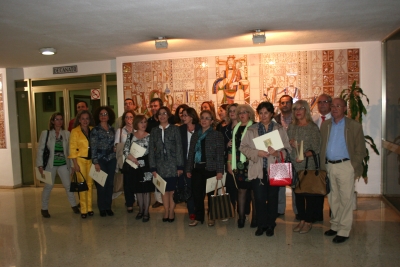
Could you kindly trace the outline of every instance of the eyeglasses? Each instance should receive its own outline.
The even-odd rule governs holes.
[[[248,111],[242,111],[237,114],[242,115],[249,113]]]
[[[107,112],[103,112],[105,113],[100,113],[100,116],[105,116],[103,117],[108,116],[108,113]]]
[[[125,119],[133,119],[135,117],[131,116],[126,116]]]
[[[331,102],[332,101],[325,100],[323,101],[319,101],[316,103],[321,104],[326,104]]]
[[[164,115],[168,115],[168,113],[166,112],[161,112],[160,111],[159,116]]]
[[[210,117],[200,117],[201,120],[206,120],[210,121],[213,119]]]
[[[235,108],[234,110],[229,110],[229,113],[236,113],[236,112]]]
[[[293,108],[294,112],[295,111],[305,110],[305,107],[302,106],[302,107],[297,108]]]
[[[330,106],[333,110],[333,108],[341,108],[345,106],[340,105],[332,105]]]
[[[63,118],[55,118],[54,121],[63,121]]]

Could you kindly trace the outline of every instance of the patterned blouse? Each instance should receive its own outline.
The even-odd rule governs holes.
[[[99,124],[91,130],[90,135],[90,144],[92,156],[92,160],[93,164],[98,164],[100,159],[107,161],[109,161],[115,158],[116,154],[114,151],[114,144],[115,132],[113,127],[108,124],[109,130],[107,131]]]
[[[145,154],[141,157],[137,158],[139,164],[139,168],[143,168],[144,174],[144,181],[150,181],[152,178],[152,174],[149,170],[148,157],[149,150],[148,149],[150,137],[150,133],[145,137],[141,139],[138,139],[133,133],[131,139],[129,135],[127,138],[125,144],[123,153],[124,153],[125,158],[127,158],[130,152],[131,145],[133,142],[140,146],[144,148],[146,148],[146,150]]]
[[[66,164],[66,159],[64,154],[63,143],[62,135],[60,133],[59,138],[56,138],[55,144],[54,159],[53,166],[62,166]]]

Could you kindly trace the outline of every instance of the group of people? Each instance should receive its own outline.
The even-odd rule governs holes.
[[[250,227],[257,228],[255,235],[260,236],[265,232],[267,236],[273,236],[277,217],[284,214],[286,202],[286,188],[269,185],[269,166],[282,157],[289,158],[297,171],[303,171],[308,157],[308,169],[314,169],[313,153],[320,156],[321,168],[327,170],[330,179],[331,191],[328,197],[331,209],[331,228],[324,235],[335,236],[332,242],[343,243],[349,236],[352,220],[351,200],[354,193],[354,178],[361,176],[365,147],[361,125],[345,116],[346,102],[339,98],[332,99],[329,95],[323,94],[317,100],[319,113],[313,119],[308,101],[300,100],[294,103],[291,96],[285,95],[279,99],[280,114],[276,114],[272,102],[261,102],[256,109],[258,123],[253,108],[245,104],[225,104],[218,107],[217,113],[212,100],[202,103],[200,115],[193,108],[183,104],[177,107],[174,116],[159,97],[150,101],[151,117],[135,113],[135,104],[132,99],[124,99],[125,113],[116,121],[116,131],[112,126],[115,120],[115,114],[109,107],[103,106],[97,109],[93,115],[86,109],[78,110],[71,132],[63,130],[63,115],[57,112],[50,118],[49,131],[43,131],[40,138],[36,165],[43,172],[42,156],[45,145],[51,150],[50,158],[45,170],[50,171],[54,180],[57,171],[60,175],[73,211],[82,217],[93,216],[92,197],[93,179],[88,175],[92,163],[97,171],[103,170],[108,175],[104,186],[94,182],[97,189],[97,204],[101,217],[114,215],[111,208],[115,170],[121,169],[123,174],[125,203],[128,214],[132,212],[136,197],[139,209],[136,219],[146,222],[151,218],[149,213],[151,193],[155,192],[156,201],[152,207],[165,207],[162,221],[172,223],[175,219],[175,203],[173,197],[174,190],[185,182],[192,191],[192,196],[186,202],[191,227],[204,223],[206,216],[204,197],[208,195],[209,211],[211,193],[205,193],[207,178],[215,177],[220,181],[226,172],[225,186],[233,207],[238,213],[237,226],[243,229],[247,217],[251,214]],[[293,209],[299,222],[293,231],[305,234],[311,230],[313,222],[323,220],[324,197],[292,193]],[[253,138],[278,130],[284,148],[277,150],[269,146],[267,151],[256,149]],[[78,175],[78,180],[87,182],[90,190],[80,193],[80,211],[73,195],[69,190],[69,175],[72,171]],[[45,184],[42,196],[42,216],[49,217],[48,202],[52,185]],[[167,182],[165,194],[160,194],[151,181],[159,175]],[[136,159],[130,151],[133,144],[143,147],[146,152]],[[295,146],[302,141],[305,159],[300,159]],[[212,227],[216,222],[208,218],[207,224]],[[117,152],[119,144],[123,144],[123,152]]]

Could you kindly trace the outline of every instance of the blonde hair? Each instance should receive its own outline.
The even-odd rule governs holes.
[[[250,120],[255,121],[255,113],[253,109],[249,105],[245,104],[241,104],[237,106],[236,111],[236,115],[239,116],[239,112],[243,109],[247,112],[248,112]]]
[[[297,118],[295,116],[295,109],[298,108],[304,107],[305,109],[305,117],[307,122],[313,122],[311,115],[310,108],[310,107],[307,101],[303,100],[298,100],[293,104],[292,111],[292,124],[297,124],[298,122]]]

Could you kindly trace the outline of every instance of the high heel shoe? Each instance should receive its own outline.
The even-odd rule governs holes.
[[[174,214],[174,218],[170,219],[171,218],[168,218],[168,222],[172,223],[173,221],[174,223],[175,217],[175,212]]]
[[[50,214],[49,214],[48,210],[41,210],[41,215],[45,218],[50,218]]]
[[[300,232],[304,225],[305,225],[305,221],[301,221],[293,230],[293,232]]]
[[[94,214],[94,212],[93,211],[89,211],[88,214],[89,216],[93,216]]]
[[[209,220],[208,222],[208,226],[214,226],[215,224],[215,220]]]
[[[168,222],[169,218],[163,218],[162,221],[164,222]]]
[[[138,220],[142,219],[143,217],[143,213],[138,213],[135,219]],[[129,211],[128,210],[128,212],[129,212]]]
[[[193,226],[191,227],[197,226],[199,222],[202,224],[204,223],[204,221],[192,220],[189,224],[189,226]]]
[[[81,217],[82,219],[86,219],[87,218],[87,214],[85,213],[86,214],[81,214]]]
[[[309,232],[312,228],[312,223],[305,223],[304,225],[299,232],[300,234],[304,234]]]
[[[238,221],[238,228],[243,228],[245,225],[245,219],[243,219],[239,218]]]
[[[150,217],[149,215],[143,215],[142,222],[148,222],[149,221]]]
[[[133,213],[133,207],[128,207],[127,210],[128,213]]]

